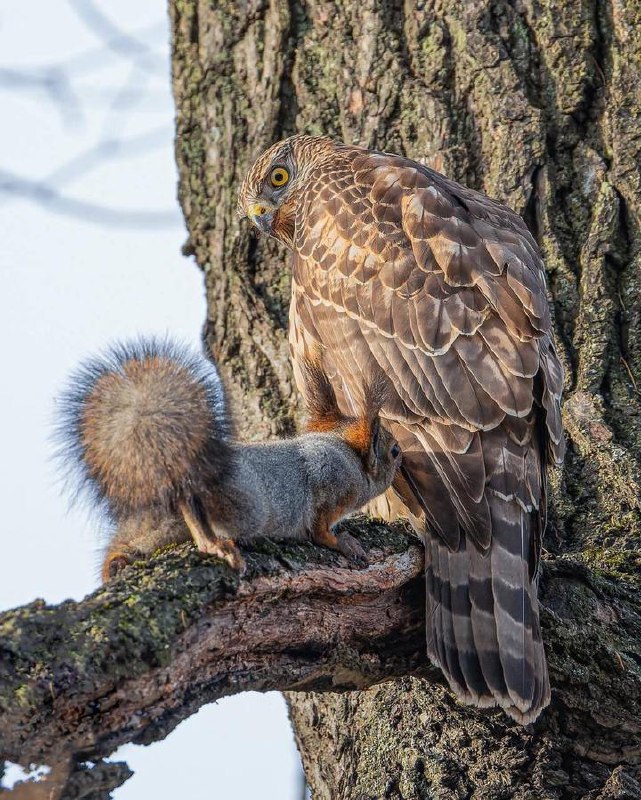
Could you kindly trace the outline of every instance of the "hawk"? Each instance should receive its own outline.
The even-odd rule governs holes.
[[[320,348],[343,413],[356,414],[360,388],[375,366],[390,384],[381,418],[401,445],[404,459],[386,503],[385,517],[407,516],[424,540],[426,552],[426,616],[428,656],[440,667],[461,702],[484,707],[498,705],[522,725],[534,721],[551,697],[539,620],[537,581],[542,536],[546,522],[546,462],[562,462],[564,443],[560,410],[563,371],[554,347],[543,264],[536,243],[521,218],[507,207],[408,158],[340,143],[329,138],[295,135],[270,147],[253,164],[239,191],[239,213],[293,251],[293,283],[290,313],[290,342],[297,385],[304,392],[302,364]]]

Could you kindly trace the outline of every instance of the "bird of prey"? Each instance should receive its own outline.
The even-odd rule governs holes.
[[[329,138],[295,135],[270,147],[253,164],[240,189],[239,212],[293,251],[293,290],[290,313],[290,341],[297,386],[303,391],[302,364],[320,349],[343,412],[354,414],[361,399],[358,392],[375,366],[390,384],[381,418],[403,448],[402,467],[386,500],[385,517],[407,516],[425,541],[428,656],[440,667],[461,702],[483,707],[498,705],[522,725],[534,721],[551,697],[539,620],[537,584],[541,539],[546,523],[545,463],[562,461],[564,442],[560,412],[563,372],[553,342],[544,271],[538,248],[522,219],[507,207],[408,158],[340,143]]]

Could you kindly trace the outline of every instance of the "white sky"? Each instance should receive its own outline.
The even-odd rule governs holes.
[[[193,263],[179,254],[186,235],[176,200],[176,178],[172,147],[173,109],[169,88],[169,52],[165,3],[149,0],[99,0],[99,8],[123,30],[140,37],[150,48],[153,74],[133,66],[131,59],[106,55],[98,36],[77,17],[73,2],[3,0],[0,9],[0,333],[3,372],[0,387],[2,550],[0,558],[0,611],[42,597],[51,602],[82,597],[97,586],[98,544],[95,526],[79,508],[68,512],[51,459],[54,399],[77,362],[114,339],[150,332],[171,334],[198,346],[205,308],[201,275]],[[224,798],[278,800],[300,797],[298,760],[281,696],[248,693],[205,708],[181,725],[166,741],[147,748],[127,746],[117,753],[136,771],[135,776],[114,794],[115,800]],[[24,199],[8,198],[1,190],[4,172],[40,182],[65,166],[57,181],[64,196],[120,210],[160,212],[166,222],[157,230],[108,227],[58,214]],[[41,76],[40,68],[65,62],[74,65],[71,88],[79,102],[61,105],[41,89],[14,86],[3,70]],[[105,140],[131,140],[140,144],[83,175],[68,167],[71,161]],[[129,76],[143,97],[139,105],[121,111],[111,106],[128,98],[121,92]]]

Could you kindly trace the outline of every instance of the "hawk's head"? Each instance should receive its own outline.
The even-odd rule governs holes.
[[[241,217],[247,216],[260,231],[273,237],[293,248],[296,211],[312,172],[333,152],[333,141],[328,137],[314,137],[298,134],[273,145],[257,158],[244,180],[239,193],[238,210]]]

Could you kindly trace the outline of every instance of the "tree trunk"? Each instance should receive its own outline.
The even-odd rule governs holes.
[[[285,344],[290,277],[287,252],[271,240],[255,238],[235,215],[236,190],[256,154],[273,142],[296,131],[327,133],[349,142],[405,154],[502,201],[522,213],[542,249],[547,268],[559,347],[567,370],[565,417],[570,446],[564,471],[550,476],[551,505],[541,595],[543,621],[553,687],[553,706],[533,728],[521,730],[500,713],[461,708],[445,688],[414,678],[398,679],[358,693],[289,694],[291,713],[308,780],[315,798],[445,798],[453,797],[641,798],[641,652],[639,459],[641,455],[641,169],[641,0],[527,0],[394,2],[390,0],[172,0],[174,89],[177,109],[176,153],[180,174],[180,197],[191,236],[186,247],[204,271],[208,297],[207,343],[222,365],[249,436],[291,432],[299,408]]]

